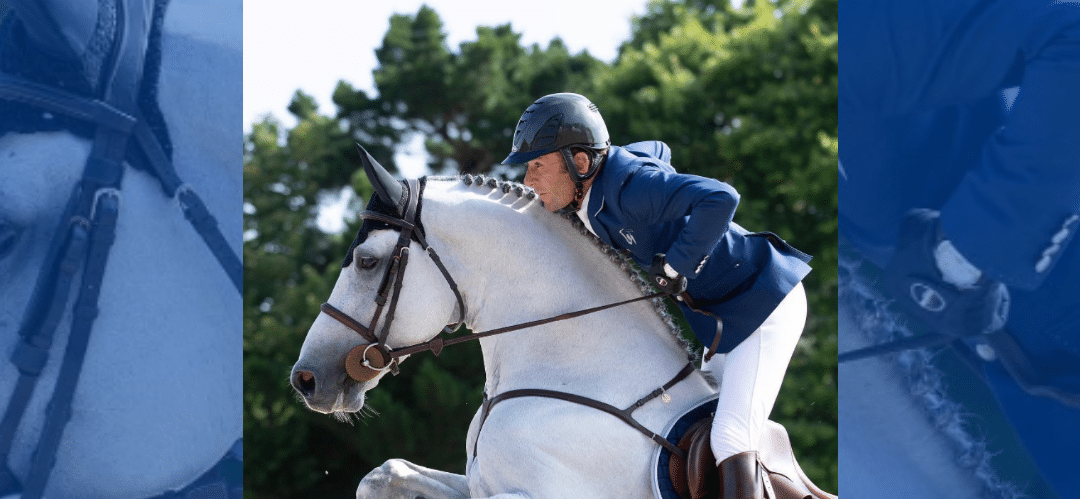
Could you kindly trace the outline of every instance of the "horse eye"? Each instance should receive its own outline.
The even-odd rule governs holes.
[[[365,270],[374,268],[378,263],[378,259],[374,257],[364,257],[360,259],[360,268],[365,269]]]

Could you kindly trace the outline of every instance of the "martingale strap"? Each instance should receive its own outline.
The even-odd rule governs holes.
[[[611,414],[677,456],[685,457],[685,452],[669,442],[663,437],[646,428],[633,418],[632,413],[646,403],[661,395],[695,371],[695,365],[688,364],[665,384],[637,401],[625,409],[620,409],[609,404],[586,397],[569,393],[543,389],[521,389],[508,391],[490,398],[485,394],[480,422],[473,448],[473,457],[476,457],[480,432],[493,406],[499,402],[513,398],[528,397],[552,398],[590,407]]]

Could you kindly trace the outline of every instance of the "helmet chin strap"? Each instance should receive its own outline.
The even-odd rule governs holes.
[[[590,162],[589,169],[583,174],[578,172],[574,158],[570,147],[565,147],[560,149],[566,170],[575,184],[575,195],[568,207],[575,211],[580,210],[580,204],[584,197],[584,182],[596,174],[601,163],[597,154],[590,155],[586,152]]]

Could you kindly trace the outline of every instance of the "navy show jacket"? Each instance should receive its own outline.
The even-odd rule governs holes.
[[[671,153],[663,142],[649,141],[623,147],[611,146],[605,163],[596,176],[590,192],[587,213],[594,233],[603,241],[619,249],[628,250],[638,264],[648,269],[656,253],[665,253],[668,264],[688,280],[688,291],[698,306],[721,317],[724,325],[717,352],[728,353],[758,328],[783,299],[811,269],[807,264],[811,257],[794,248],[771,232],[751,233],[732,221],[740,197],[732,186],[714,179],[678,173],[666,161]],[[716,319],[694,312],[680,302],[681,308],[699,340],[708,347],[717,331]]]

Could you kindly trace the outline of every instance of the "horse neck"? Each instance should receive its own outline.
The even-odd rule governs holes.
[[[544,211],[537,200],[531,201],[485,187],[467,187],[461,182],[429,182],[423,214],[430,244],[442,254],[448,268],[458,282],[469,309],[466,323],[475,331],[484,331],[634,298],[643,293],[625,272],[567,220]],[[684,347],[672,337],[668,325],[649,302],[645,301],[559,322],[481,339],[488,381],[487,394],[518,388],[553,388],[574,386],[573,392],[588,396],[607,396],[612,386],[629,383],[661,384],[688,361]],[[452,253],[449,248],[467,248]]]

